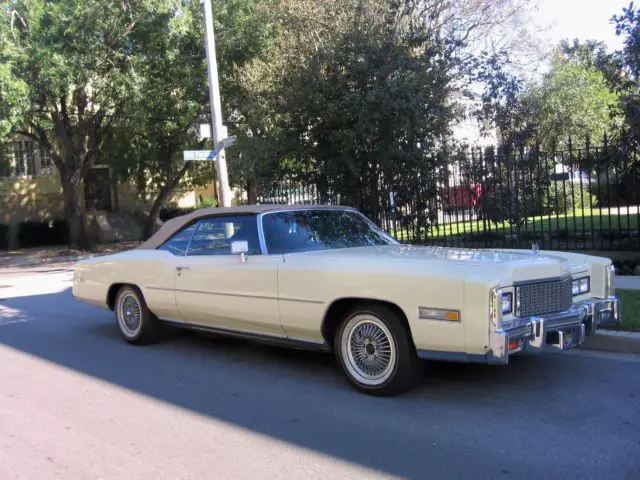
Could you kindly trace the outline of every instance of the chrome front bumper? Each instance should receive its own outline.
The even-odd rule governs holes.
[[[583,305],[587,308],[587,315],[588,319],[586,323],[587,335],[591,335],[593,333],[602,325],[613,325],[618,324],[622,321],[621,306],[621,302],[617,297],[613,296],[606,299],[591,299],[580,304]]]
[[[602,325],[615,324],[621,322],[621,301],[615,297],[610,297],[605,299],[591,299],[584,302],[573,304],[569,310],[556,313],[524,318],[517,318],[510,324],[502,328],[492,328],[490,332],[490,351],[486,358],[489,363],[508,364],[510,355],[519,354],[539,354],[548,349],[563,350],[576,347],[582,344],[587,336],[593,333]]]

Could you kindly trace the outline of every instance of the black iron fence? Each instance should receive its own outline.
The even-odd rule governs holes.
[[[610,145],[605,142],[602,146],[574,148],[569,143],[567,148],[549,153],[536,148],[498,154],[491,148],[471,150],[447,156],[440,164],[430,163],[429,168],[416,168],[391,175],[380,173],[377,182],[326,178],[316,174],[306,177],[300,175],[264,180],[259,185],[258,203],[315,204],[339,204],[357,207],[401,242],[419,244],[497,248],[530,248],[535,243],[542,249],[595,250],[640,250],[640,166],[635,148],[627,145]]]

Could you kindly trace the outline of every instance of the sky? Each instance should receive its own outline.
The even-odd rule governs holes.
[[[622,48],[621,38],[615,35],[615,28],[609,21],[614,14],[621,14],[624,7],[628,6],[631,0],[535,0],[539,7],[532,14],[534,22],[542,26],[548,26],[547,30],[538,34],[545,40],[555,44],[565,38],[593,39],[605,41],[610,51]]]

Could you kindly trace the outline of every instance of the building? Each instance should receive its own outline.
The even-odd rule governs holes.
[[[65,218],[63,195],[58,173],[49,153],[32,140],[24,137],[16,137],[13,141],[8,143],[3,150],[5,156],[0,163],[0,193],[2,200],[0,207],[0,223],[8,233],[5,242],[12,248],[18,246],[18,232],[23,222],[50,222]],[[118,182],[108,165],[96,165],[85,180],[82,195],[87,210],[90,229],[96,241],[118,240],[103,231],[104,222],[98,222],[96,218],[112,219],[112,223],[117,221],[117,217],[135,216],[151,209],[151,199],[138,198],[135,186],[127,182]],[[196,205],[203,192],[199,191],[176,191],[170,202],[182,207],[190,207]],[[204,197],[208,194],[210,189],[204,189]]]

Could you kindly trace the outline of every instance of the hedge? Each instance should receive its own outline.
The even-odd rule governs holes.
[[[54,245],[69,245],[69,236],[68,221],[60,219],[56,219],[52,221],[26,221],[19,224],[17,239],[19,248],[34,247]]]

